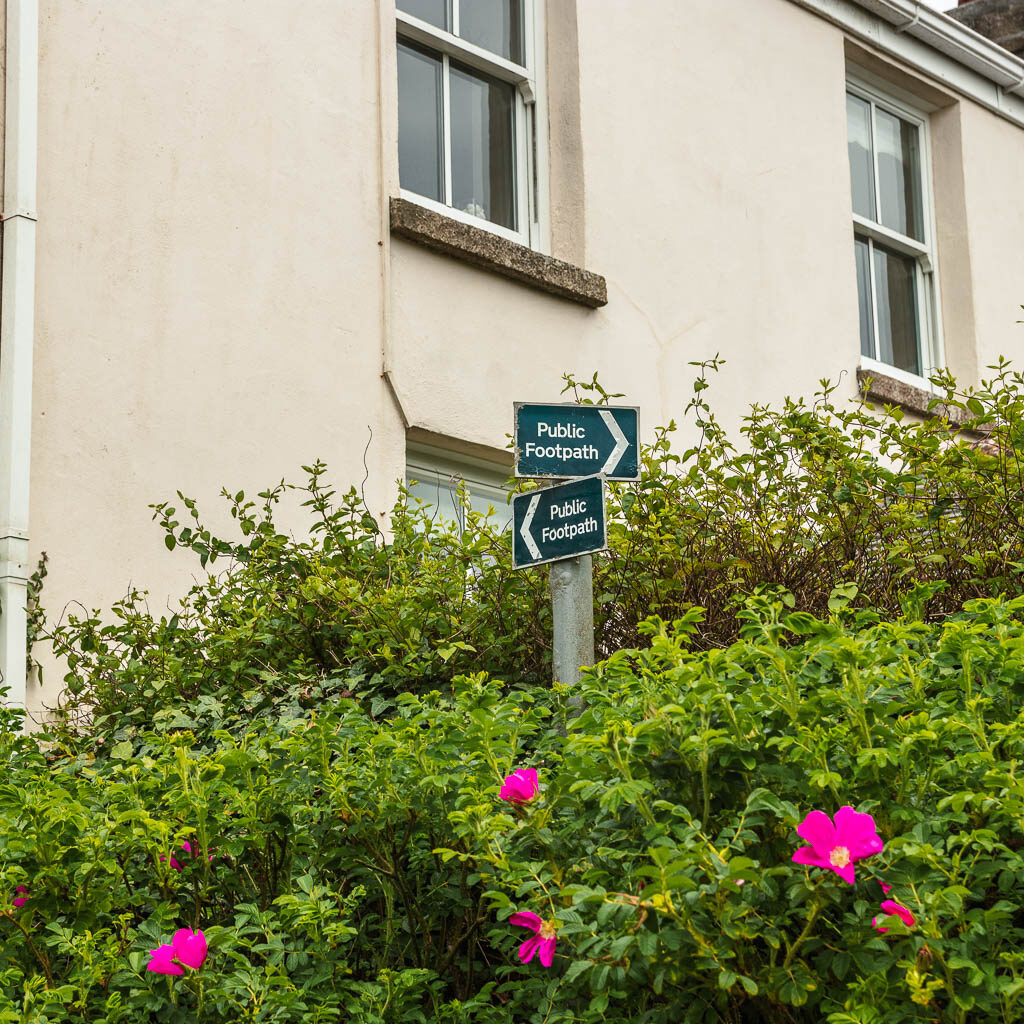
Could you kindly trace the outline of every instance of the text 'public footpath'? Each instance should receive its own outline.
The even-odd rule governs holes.
[[[600,451],[594,443],[571,447],[560,444],[546,445],[528,441],[522,446],[526,459],[554,459],[558,460],[577,459],[597,460],[600,456]],[[563,438],[569,440],[586,438],[586,430],[581,424],[551,423],[539,422],[537,426],[538,437]]]
[[[605,483],[599,474],[512,496],[514,565],[521,568],[600,550],[606,546]]]
[[[541,528],[541,541],[546,542],[564,539],[568,540],[575,537],[597,532],[600,527],[598,519],[592,515],[587,518],[577,522],[562,523],[558,526],[545,526]],[[552,505],[550,509],[550,519],[566,519],[573,518],[586,514],[587,510],[587,501],[583,499],[575,499],[559,504]]]

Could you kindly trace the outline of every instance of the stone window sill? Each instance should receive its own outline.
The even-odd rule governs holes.
[[[607,304],[606,280],[601,276],[571,264],[540,253],[487,231],[443,215],[405,199],[392,197],[390,201],[390,226],[392,235],[404,238],[475,266],[591,308],[596,308]]]
[[[945,416],[953,425],[958,425],[968,419],[962,410],[948,407],[940,403],[929,408],[929,403],[936,397],[932,392],[878,372],[877,370],[859,367],[856,372],[858,389],[862,397],[889,405],[899,406],[909,412],[926,418]]]

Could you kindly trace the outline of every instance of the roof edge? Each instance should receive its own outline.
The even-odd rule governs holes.
[[[793,3],[838,25],[851,35],[869,42],[1024,128],[1024,61],[997,44],[945,14],[934,10],[920,0],[789,0]],[[969,76],[953,74],[923,57],[918,48],[908,45],[909,40],[914,40],[988,83],[988,89]]]

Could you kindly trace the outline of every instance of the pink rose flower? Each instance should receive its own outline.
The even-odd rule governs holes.
[[[16,886],[16,893],[18,894],[13,900],[13,905],[18,908],[23,907],[28,901],[28,888],[23,885]]]
[[[914,916],[910,910],[896,902],[892,900],[885,900],[880,905],[886,916],[896,916],[909,928],[914,927],[916,921]],[[877,915],[872,921],[873,926],[882,933],[888,932],[888,928],[882,927],[879,923],[880,919]]]
[[[183,871],[183,866],[172,854],[170,858],[170,864],[171,868],[179,872]],[[182,850],[191,856],[196,852],[188,841],[183,841],[181,847]],[[162,855],[159,858],[160,862],[164,862],[168,859]],[[212,862],[214,858],[212,854],[207,859]]]
[[[791,858],[796,863],[820,867],[833,871],[849,884],[855,884],[854,862],[882,852],[884,844],[877,834],[874,820],[870,814],[857,812],[849,805],[840,808],[836,813],[834,822],[822,811],[811,811],[797,829],[799,835],[810,842],[810,846],[800,847]]]
[[[499,793],[500,798],[515,804],[527,803],[537,795],[539,789],[537,771],[533,769],[519,769],[506,777]]]
[[[147,971],[168,975],[183,975],[183,966],[198,970],[203,964],[207,955],[207,942],[202,931],[194,932],[190,929],[184,928],[175,932],[171,944],[164,944],[150,951],[151,960],[147,966]]]
[[[172,948],[176,959],[184,965],[197,970],[201,967],[207,957],[207,942],[202,931],[194,932],[190,929],[185,928],[177,930],[172,939]]]
[[[513,913],[508,920],[513,925],[527,928],[535,933],[522,944],[517,952],[522,964],[528,964],[538,952],[539,959],[544,968],[552,965],[556,941],[554,922],[544,921],[534,913],[528,911]]]
[[[173,854],[170,857],[170,867],[176,871],[181,872],[183,868],[182,864],[177,860]],[[191,848],[187,842],[182,844],[182,849],[184,849],[191,853]],[[162,855],[158,858],[161,863],[168,859]]]
[[[151,959],[147,966],[147,971],[167,975],[183,975],[183,969],[173,961],[174,953],[171,945],[165,944],[150,951]]]

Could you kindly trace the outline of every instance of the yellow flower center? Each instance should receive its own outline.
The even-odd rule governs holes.
[[[550,939],[556,937],[556,929],[553,921],[544,921],[540,927],[539,934],[542,939]]]
[[[830,862],[832,866],[840,868],[845,867],[850,864],[851,860],[849,848],[840,846],[834,848],[830,854]]]

